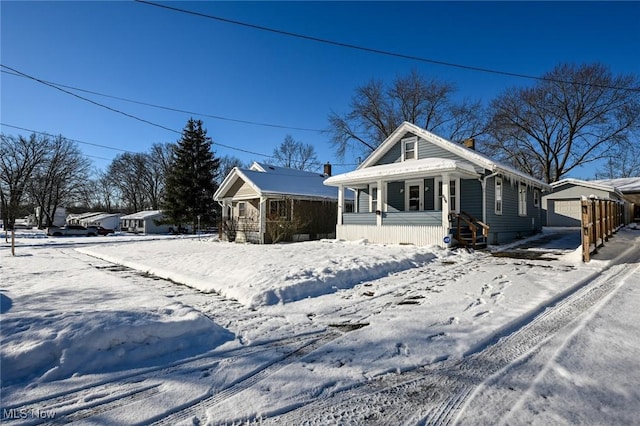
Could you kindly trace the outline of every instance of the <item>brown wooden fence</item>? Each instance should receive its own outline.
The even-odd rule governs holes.
[[[581,204],[582,218],[582,236],[583,262],[589,262],[592,254],[605,244],[614,233],[620,228],[625,225],[624,220],[624,204],[616,201],[595,199],[583,199]]]

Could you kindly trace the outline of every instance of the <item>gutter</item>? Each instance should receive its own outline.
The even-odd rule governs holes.
[[[486,183],[489,178],[497,176],[501,173],[497,172],[493,172],[493,173],[486,176],[482,178],[478,178],[478,179],[481,183],[482,189],[482,221],[487,224],[486,215]]]

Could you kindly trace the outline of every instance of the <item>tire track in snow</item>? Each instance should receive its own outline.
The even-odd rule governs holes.
[[[232,364],[240,359],[262,352],[273,351],[281,351],[286,358],[328,338],[331,340],[341,334],[333,330],[322,329],[309,331],[285,338],[277,338],[221,352],[211,351],[204,354],[156,367],[137,369],[135,373],[125,374],[111,379],[77,387],[58,393],[3,406],[5,410],[18,409],[27,412],[56,412],[55,423],[75,421],[93,416],[144,398],[150,398],[160,392],[159,387],[162,380],[177,374],[182,374],[214,368],[221,363]],[[166,282],[170,284],[164,291],[180,286],[181,290],[191,292],[196,296],[203,294],[194,289],[146,274],[142,274],[135,270],[81,254],[72,249],[64,248],[62,252],[79,260],[85,261],[91,259],[90,265],[107,273],[120,275],[129,274],[135,277],[138,284],[144,282],[158,290],[158,281]],[[209,303],[213,302],[218,306],[226,303],[225,309],[237,311],[237,303],[226,299],[218,295],[206,294],[204,298]],[[23,420],[17,423],[4,419],[9,424],[41,424],[47,420],[33,419],[27,422]],[[206,316],[210,316],[197,306],[193,306]],[[251,319],[261,319],[257,315],[250,315]],[[242,315],[245,319],[250,316]]]
[[[174,425],[183,422],[188,421],[193,424],[201,424],[200,419],[206,418],[206,410],[253,386],[265,378],[309,354],[320,347],[329,342],[342,335],[342,333],[337,331],[328,331],[323,335],[287,354],[264,368],[252,372],[240,379],[230,386],[218,391],[213,395],[199,400],[193,401],[189,406],[183,407],[177,411],[168,415],[165,414],[156,419],[154,425]]]
[[[475,389],[491,376],[535,350],[548,341],[560,330],[597,304],[617,287],[620,282],[638,266],[632,263],[610,268],[586,279],[551,300],[537,310],[506,326],[468,352],[462,360],[440,362],[398,375],[391,375],[355,388],[339,392],[272,419],[261,419],[264,424],[274,423],[291,425],[339,423],[344,425],[357,424],[411,424],[444,425],[453,424]]]

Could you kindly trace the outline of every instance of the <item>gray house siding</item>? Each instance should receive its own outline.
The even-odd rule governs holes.
[[[462,179],[460,182],[460,210],[470,214],[476,218],[481,219],[482,217],[482,187],[480,181],[476,180]]]
[[[382,157],[377,163],[377,165],[389,164],[402,161],[401,160],[402,153],[401,150],[402,143],[397,143],[386,153]]]
[[[418,142],[418,159],[433,158],[441,158],[464,161],[467,161],[459,156],[451,152],[433,144],[419,137]],[[400,141],[394,145],[377,161],[375,165],[389,164],[399,162],[402,160],[402,142]],[[402,139],[408,138],[416,136],[410,133],[406,133]]]
[[[486,223],[490,226],[489,239],[489,244],[499,244],[512,241],[518,238],[532,234],[541,230],[541,210],[540,205],[534,207],[534,189],[527,186],[527,216],[519,216],[518,197],[519,183],[510,181],[504,178],[502,186],[503,192],[502,215],[495,215],[495,177],[488,179],[486,190],[486,199],[487,203],[486,208]]]

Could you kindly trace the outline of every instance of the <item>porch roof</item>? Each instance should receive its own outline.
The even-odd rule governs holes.
[[[410,179],[423,178],[437,176],[443,173],[448,173],[460,175],[471,178],[481,177],[475,170],[472,164],[457,160],[438,158],[426,158],[424,159],[394,163],[364,168],[331,177],[325,180],[324,184],[330,186],[351,185],[355,186],[363,184],[373,183],[378,180],[389,181],[403,179]]]

